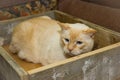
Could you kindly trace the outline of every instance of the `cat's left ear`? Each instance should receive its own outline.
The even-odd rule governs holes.
[[[90,28],[84,31],[84,32],[90,36],[90,37],[94,38],[94,36],[97,31],[94,29]]]
[[[61,26],[62,30],[67,30],[71,28],[67,25],[67,23],[56,22],[60,25],[60,28]]]

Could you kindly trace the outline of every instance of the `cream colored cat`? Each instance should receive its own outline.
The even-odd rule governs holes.
[[[57,21],[53,20],[50,18],[46,16],[42,16],[44,17],[31,18],[33,19],[27,20],[19,24],[14,28],[13,33],[12,39],[10,44],[9,49],[14,53],[18,53],[18,56],[21,58],[26,60],[30,62],[37,63],[41,63],[44,65],[45,65],[56,62],[66,59],[66,57],[64,53],[74,56],[72,55],[78,55],[82,53],[87,52],[91,50],[92,50],[94,43],[93,37],[95,32],[97,32],[93,29],[92,29],[85,25],[80,23],[71,24],[65,23],[61,23]]]

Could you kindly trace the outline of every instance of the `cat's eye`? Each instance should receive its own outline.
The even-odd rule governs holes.
[[[65,38],[65,41],[68,42],[69,42],[69,39]]]
[[[77,41],[76,44],[82,44],[82,42],[81,41]]]

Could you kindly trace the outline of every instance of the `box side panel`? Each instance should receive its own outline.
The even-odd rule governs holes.
[[[29,74],[29,79],[32,80],[116,80],[120,78],[120,69],[119,71],[120,65],[120,47],[117,47],[115,48],[101,52],[98,54],[83,58],[82,58],[78,60],[74,61],[58,66],[39,72],[33,73],[31,74],[29,71],[30,76]]]
[[[27,73],[19,66],[13,61],[15,60],[11,60],[13,59],[9,57],[11,56],[7,55],[6,51],[3,51],[5,50],[0,47],[0,74],[1,76],[2,74],[1,79],[6,80],[28,80],[27,77]]]

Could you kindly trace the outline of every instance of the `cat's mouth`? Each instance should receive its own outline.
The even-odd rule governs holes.
[[[66,53],[67,58],[68,57],[72,57],[77,56],[71,53]]]
[[[79,55],[83,53],[83,51],[81,50],[78,51],[77,49],[77,51],[73,50],[72,51],[68,50],[64,50],[65,54],[66,55],[72,57]]]

